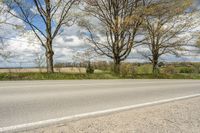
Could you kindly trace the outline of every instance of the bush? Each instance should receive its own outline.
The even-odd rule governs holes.
[[[86,71],[87,74],[93,74],[94,73],[94,69],[90,67],[91,68],[87,68]]]
[[[132,65],[134,64],[131,64],[125,63],[121,65],[120,68],[120,73],[122,77],[132,76],[132,77],[136,74],[136,70],[134,66]]]
[[[180,73],[194,73],[195,70],[192,68],[189,67],[185,67],[180,69]]]
[[[140,74],[152,74],[152,65],[150,64],[143,64],[145,65],[141,65],[141,66],[137,68],[137,73]]]
[[[93,74],[94,72],[94,68],[92,67],[90,62],[89,62],[86,69],[86,73],[89,74]]]
[[[163,72],[166,74],[177,74],[178,73],[177,69],[173,66],[167,66],[164,70]]]
[[[194,67],[195,72],[194,70],[195,73],[200,73],[200,65],[199,64],[195,64]]]
[[[166,65],[162,62],[160,62],[159,64],[158,62],[158,67],[162,67]]]

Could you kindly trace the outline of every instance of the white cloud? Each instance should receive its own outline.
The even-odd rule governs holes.
[[[22,21],[13,17],[10,14],[6,13],[6,11],[8,7],[2,4],[0,6],[1,10],[2,9],[0,13],[0,37],[4,37],[8,38],[14,36],[18,33],[16,29],[16,28],[20,27],[18,26],[24,27],[25,25]],[[15,14],[15,13],[13,10],[12,12]]]
[[[8,41],[6,38],[7,49],[12,53],[15,55],[14,58],[9,59],[9,61],[4,63],[0,62],[0,67],[8,67],[19,66],[22,62],[25,67],[29,66],[27,67],[35,66],[34,62],[35,56],[35,55],[39,50],[44,56],[45,51],[43,47],[40,44],[40,43],[32,31],[27,31],[21,36],[16,36],[8,39]],[[61,34],[56,37],[53,43],[54,52],[55,54],[54,58],[55,62],[63,62],[72,61],[73,55],[80,50],[85,47],[85,45],[84,41],[79,38],[78,35],[73,35]],[[65,31],[63,32],[66,33],[67,33],[71,30],[69,29]]]
[[[13,58],[8,61],[10,62],[0,62],[0,67],[11,67],[18,66],[22,61],[24,66],[34,66],[34,60],[35,56],[34,52],[41,51],[42,54],[44,54],[44,50],[41,46],[39,41],[38,40],[31,31],[27,31],[23,34],[21,35],[17,34],[20,33],[14,29],[10,26],[6,25],[1,25],[0,28],[0,36],[2,36],[6,38],[11,38],[9,39],[5,39],[8,46],[7,49],[13,52],[16,56]],[[54,42],[55,62],[63,62],[72,61],[72,57],[80,50],[83,49],[88,46],[84,40],[79,37],[79,33],[80,29],[81,28],[76,25],[73,26],[68,28],[69,27],[64,27],[61,33],[55,38]],[[190,56],[179,58],[176,57],[171,55],[167,55],[162,57],[162,59],[170,61],[200,61],[200,56]],[[135,51],[137,50],[133,50],[127,61],[141,62],[148,61],[144,59]],[[18,19],[14,18],[13,18],[8,21],[11,23],[13,23],[21,25],[25,25],[23,22]],[[101,38],[102,41],[106,38]],[[200,28],[198,27],[195,31],[196,31]]]

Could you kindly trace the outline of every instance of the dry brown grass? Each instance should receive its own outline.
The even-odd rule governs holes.
[[[47,72],[46,69],[47,68],[12,68],[8,69],[0,69],[0,73],[29,73],[33,72],[33,73],[37,72],[35,73],[39,72],[37,73],[42,72]],[[80,68],[76,67],[68,67],[64,68],[54,68],[55,73],[56,72],[67,73],[86,73],[86,69],[85,68],[81,68],[80,66]]]

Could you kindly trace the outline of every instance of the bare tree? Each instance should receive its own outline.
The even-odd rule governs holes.
[[[131,52],[131,50],[135,43],[134,42],[138,29],[142,22],[143,8],[145,4],[145,0],[84,0],[84,10],[87,15],[92,17],[87,21],[81,21],[79,24],[83,26],[87,29],[86,33],[87,39],[93,45],[96,52],[101,55],[104,55],[114,60],[114,72],[119,75],[120,70],[120,66],[121,62],[127,58]]]
[[[5,54],[4,49],[4,44],[3,46],[4,42],[3,44],[3,40],[4,39],[0,38],[0,56],[3,57],[4,57]],[[2,16],[4,13],[4,9],[2,1],[0,1],[0,16]],[[3,20],[2,17],[0,17],[0,25],[4,24],[6,22],[4,18]]]
[[[64,24],[65,25],[70,26],[73,22],[70,12],[71,7],[79,1],[77,0],[33,0],[29,1],[21,0],[10,0],[9,4],[8,2],[7,2],[10,8],[9,12],[10,14],[26,23],[29,27],[28,28],[33,31],[33,32],[40,42],[41,44],[45,49],[46,60],[47,66],[47,72],[54,72],[53,65],[53,58],[54,54],[53,47],[53,41],[55,37],[59,34],[60,30]],[[13,12],[13,10],[15,11],[17,12]]]
[[[98,57],[98,55],[96,55],[96,54],[93,50],[89,48],[90,49],[86,49],[82,51],[77,52],[73,57],[73,60],[76,62],[84,63],[87,62],[92,62],[90,61]]]
[[[10,51],[7,50],[7,46],[5,45],[4,41],[0,36],[0,57],[4,58],[2,59],[7,59],[12,56]]]
[[[187,0],[161,0],[154,3],[153,3],[148,7],[146,16],[144,17],[145,19],[143,23],[144,35],[144,40],[142,43],[144,48],[148,49],[146,50],[143,49],[139,50],[139,54],[140,53],[151,62],[153,66],[153,71],[152,69],[153,74],[157,74],[159,71],[158,66],[159,60],[162,55],[169,54],[180,55],[181,51],[184,50],[184,46],[186,46],[191,38],[190,36],[187,36],[187,34],[191,29],[193,25],[192,20],[191,13],[187,13],[185,12],[191,3]]]
[[[35,51],[34,54],[34,58],[35,56],[34,62],[37,66],[38,67],[40,72],[42,72],[42,68],[44,67],[45,61],[44,55],[42,55],[40,51]]]
[[[84,66],[87,68],[92,68],[91,63],[93,61],[97,58],[98,58],[98,56],[94,50],[90,48],[86,49],[82,51],[77,52],[73,57],[74,62],[79,63],[79,72],[81,72],[81,67]]]
[[[7,22],[8,18],[6,14],[6,10],[4,9],[6,9],[6,5],[4,5],[2,0],[0,0],[0,17],[1,15],[0,20],[0,26],[1,26],[5,26],[5,25],[10,23]],[[10,53],[7,49],[6,50],[7,46],[4,41],[3,37],[0,36],[0,57],[1,57],[5,59],[9,57],[10,57],[11,53],[11,51]],[[2,30],[4,29],[1,29],[1,27],[0,28],[0,30]]]

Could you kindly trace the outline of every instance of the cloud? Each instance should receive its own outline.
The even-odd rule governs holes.
[[[16,66],[19,67],[22,63],[24,67],[31,67],[36,65],[34,61],[36,54],[36,53],[40,52],[42,54],[40,55],[45,55],[45,49],[41,46],[39,41],[33,33],[32,31],[24,31],[26,32],[21,35],[17,35],[8,39],[5,39],[5,42],[8,47],[7,48],[9,51],[15,55],[14,58],[9,59],[8,61],[0,62],[0,67],[12,67]],[[83,42],[85,41],[78,37],[77,30],[79,30],[72,27],[68,29],[67,29],[61,34],[56,37],[53,43],[53,47],[55,55],[54,58],[55,63],[58,62],[70,62],[74,61],[72,59],[76,52],[80,51],[88,46]],[[69,34],[70,32],[72,29],[77,31],[71,32],[74,34]]]
[[[80,39],[78,36],[72,35],[74,36],[60,36],[56,37],[55,41],[54,39],[54,44],[56,45],[53,45],[57,48],[64,48],[68,47],[69,48],[84,47],[85,43],[84,40]]]
[[[0,37],[5,37],[7,38],[17,35],[18,33],[16,29],[17,28],[21,26],[22,27],[26,26],[25,25],[22,21],[13,17],[11,17],[13,16],[5,12],[8,10],[8,7],[5,5],[1,3],[0,6],[0,10],[1,8],[0,13]],[[15,14],[15,13],[13,10],[12,12]]]
[[[7,50],[11,51],[15,56],[7,61],[1,62],[0,60],[0,67],[19,67],[21,62],[24,67],[29,67],[36,66],[34,62],[35,57],[35,53],[38,52],[44,55],[45,52],[43,47],[41,47],[40,43],[33,33],[33,32],[27,30],[24,34],[18,34],[20,33],[16,29],[9,25],[1,25],[0,28],[0,36],[4,37],[5,42],[7,46]],[[73,57],[76,53],[85,49],[89,47],[89,46],[84,39],[80,38],[80,27],[76,25],[71,26],[73,27],[65,27],[61,29],[62,32],[55,38],[53,46],[55,54],[54,58],[56,63],[57,62],[69,62],[73,61]],[[162,56],[162,59],[166,61],[200,61],[200,56],[184,56],[180,58],[178,58],[172,55],[164,55],[166,56]],[[137,53],[137,50],[133,50],[131,54],[126,61],[142,62],[146,62],[147,60]],[[10,18],[9,22],[24,26],[26,25],[23,22],[18,19],[14,18]],[[97,59],[102,60],[109,60],[108,58],[100,57]],[[200,28],[198,27],[193,31],[198,31]],[[4,18],[1,15],[0,20]],[[101,38],[102,41],[106,38]]]

